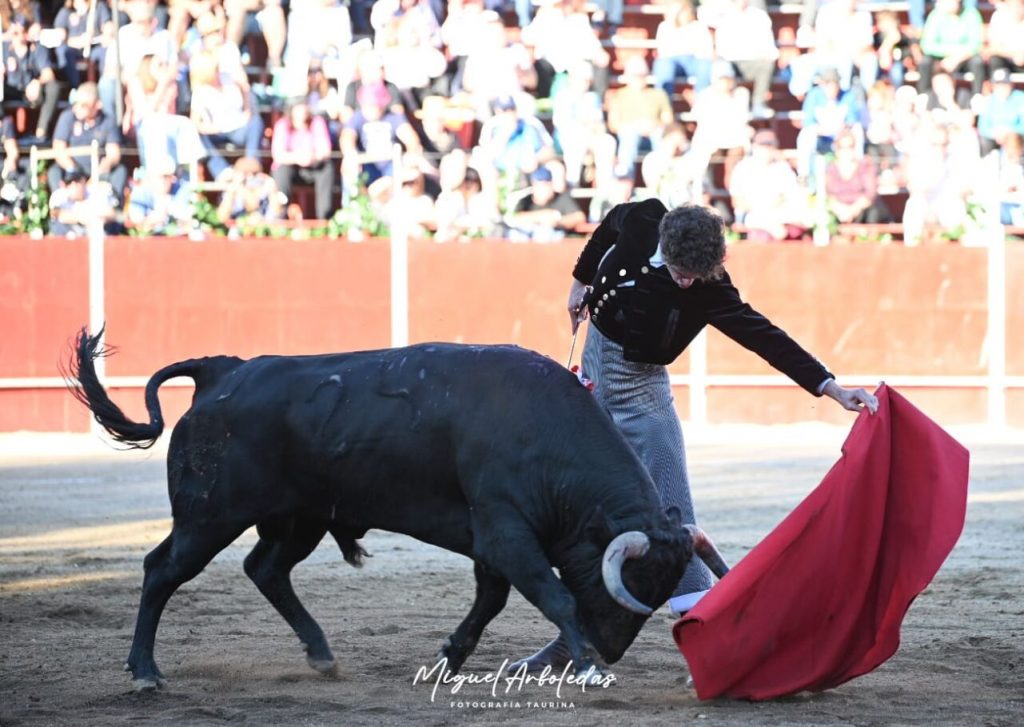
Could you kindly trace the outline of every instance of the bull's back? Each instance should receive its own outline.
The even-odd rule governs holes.
[[[352,529],[381,528],[403,532],[425,539],[440,529],[466,530],[469,504],[483,489],[514,497],[515,486],[544,488],[546,472],[571,467],[578,434],[605,457],[617,444],[593,398],[567,370],[548,358],[518,347],[423,344],[406,348],[312,356],[264,356],[240,363],[197,391],[193,406],[182,425],[193,442],[204,441],[205,451],[218,452],[231,473],[220,472],[221,479],[232,483],[229,494],[242,507],[273,508],[280,512],[302,510],[351,520]]]

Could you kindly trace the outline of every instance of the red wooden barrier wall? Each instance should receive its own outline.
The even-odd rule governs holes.
[[[384,347],[390,344],[390,261],[387,241],[189,240],[116,238],[106,241],[106,339],[121,351],[106,361],[109,377],[145,376],[172,361],[209,354],[307,353]],[[789,332],[840,376],[984,376],[987,371],[987,251],[957,247],[742,245],[731,247],[727,267],[748,300]],[[409,286],[410,341],[514,342],[565,361],[571,343],[564,303],[580,239],[544,245],[477,240],[467,244],[410,243]],[[0,379],[55,376],[68,340],[88,319],[87,242],[2,238],[0,252]],[[849,421],[847,414],[792,387],[711,386],[707,391],[709,421],[787,422],[805,420]],[[84,430],[88,422],[80,406],[61,389],[0,389],[0,430]],[[982,422],[986,416],[986,391],[982,388],[903,388],[914,401],[943,423]],[[1024,247],[1007,247],[1007,374],[1024,375]],[[713,331],[708,340],[708,374],[736,375],[775,373],[755,356]],[[191,390],[167,387],[161,395],[170,422],[186,407]],[[1024,427],[1024,389],[1007,392],[1008,423]],[[131,416],[143,416],[140,389],[115,390],[115,397]],[[690,401],[685,387],[677,387],[677,406],[686,418]],[[670,367],[673,374],[688,372],[688,355]]]

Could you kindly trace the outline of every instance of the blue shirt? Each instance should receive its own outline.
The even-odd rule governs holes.
[[[1018,134],[1024,135],[1024,91],[1014,90],[1004,99],[993,94],[988,97],[986,105],[979,114],[977,123],[979,135],[988,139],[993,139],[997,130],[1008,129]]]
[[[828,109],[834,105],[839,107],[843,115],[843,120],[846,125],[858,124],[863,126],[863,111],[854,94],[848,91],[841,91],[837,99],[832,101],[820,86],[814,86],[807,94],[802,105],[803,121],[805,127],[818,125],[820,116]],[[819,136],[831,138],[831,134],[819,132]]]

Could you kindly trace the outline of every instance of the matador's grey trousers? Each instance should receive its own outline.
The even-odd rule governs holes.
[[[665,366],[625,361],[621,346],[606,337],[590,324],[583,355],[583,374],[595,383],[594,394],[630,444],[651,476],[666,510],[676,509],[683,523],[696,524],[696,518],[688,480],[682,430],[674,407],[668,373]],[[699,558],[693,558],[673,596],[709,589],[713,583],[711,573]]]

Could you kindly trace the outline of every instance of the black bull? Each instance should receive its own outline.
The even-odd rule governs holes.
[[[331,671],[335,660],[321,628],[302,606],[290,585],[290,572],[330,531],[349,562],[358,565],[365,553],[356,541],[371,527],[402,533],[472,558],[478,588],[473,608],[437,654],[456,672],[474,648],[485,626],[503,609],[512,585],[562,631],[578,671],[619,660],[653,610],[669,598],[695,548],[720,576],[726,567],[697,529],[681,527],[665,515],[647,472],[607,415],[572,374],[549,359],[516,347],[437,344],[379,351],[313,356],[211,357],[174,363],[153,374],[144,392],[150,422],[134,423],[109,399],[95,372],[94,359],[104,354],[99,339],[81,331],[71,365],[75,392],[114,439],[138,447],[151,447],[164,429],[157,388],[171,377],[190,376],[197,384],[192,405],[173,430],[168,456],[168,488],[173,517],[172,533],[146,557],[141,603],[127,665],[139,689],[164,683],[153,656],[156,627],[168,598],[249,527],[257,526],[260,539],[245,561],[245,572],[296,632],[314,669]]]

